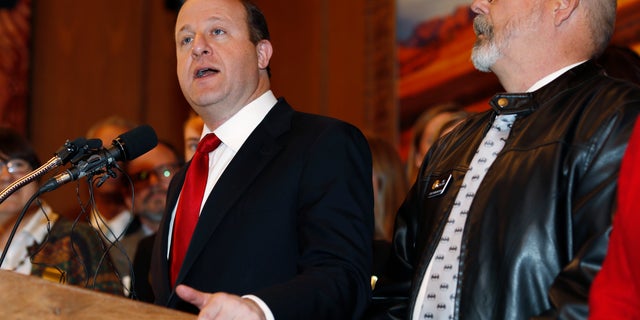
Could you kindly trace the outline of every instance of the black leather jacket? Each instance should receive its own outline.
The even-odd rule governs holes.
[[[640,108],[640,87],[609,78],[593,62],[587,62],[570,70],[534,93],[498,94],[491,100],[492,110],[470,118],[441,140],[427,154],[417,182],[410,192],[397,217],[393,251],[396,256],[395,275],[397,282],[410,273],[415,280],[408,293],[407,307],[391,311],[400,318],[411,316],[419,285],[439,238],[469,163],[496,113],[516,113],[517,117],[505,146],[484,178],[474,198],[464,231],[455,319],[526,319],[538,316],[564,319],[587,318],[588,290],[593,277],[600,267],[608,242],[607,231],[611,223],[619,164]],[[449,185],[439,193],[434,181],[449,178]],[[390,279],[379,281],[381,295]]]

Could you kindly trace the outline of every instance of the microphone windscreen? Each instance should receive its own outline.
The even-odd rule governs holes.
[[[158,142],[157,136],[153,128],[148,125],[142,125],[120,135],[116,139],[122,147],[124,152],[125,160],[132,160],[156,147]],[[113,144],[117,144],[115,140]]]

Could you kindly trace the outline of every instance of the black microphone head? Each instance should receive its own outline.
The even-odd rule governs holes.
[[[72,141],[66,141],[63,146],[56,151],[55,154],[57,156],[61,159],[63,163],[65,163],[74,156],[80,151],[83,145],[86,145],[87,141],[84,137],[80,137]]]
[[[158,140],[157,136],[153,128],[148,125],[142,125],[120,135],[113,141],[113,145],[119,148],[123,153],[124,158],[119,160],[125,161],[134,159],[156,147]]]
[[[83,146],[85,149],[92,150],[101,148],[103,144],[102,141],[102,140],[95,138],[93,139],[88,139],[85,141],[85,145]]]
[[[54,154],[61,159],[63,164],[69,162],[75,163],[74,161],[84,156],[88,152],[86,151],[97,149],[102,147],[102,141],[99,139],[87,139],[83,137],[79,137],[73,141],[66,141],[64,145]]]

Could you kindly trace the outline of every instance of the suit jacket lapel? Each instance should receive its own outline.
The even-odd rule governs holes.
[[[276,139],[289,129],[293,112],[291,108],[284,100],[280,100],[251,134],[225,170],[219,179],[206,201],[192,237],[190,246],[186,254],[183,266],[177,279],[178,283],[182,281],[196,259],[206,245],[208,240],[216,229],[225,215],[229,213],[230,208],[243,196],[244,192],[263,169],[282,147]]]
[[[156,297],[156,301],[161,302],[167,302],[174,294],[169,275],[169,265],[167,257],[169,228],[173,210],[175,207],[183,184],[186,176],[186,171],[190,163],[190,161],[178,172],[172,181],[168,189],[165,213],[161,222],[156,238],[153,251],[155,258],[151,261],[160,261],[160,263],[152,263],[151,268],[159,268],[158,272],[154,272],[155,276],[153,282],[158,289],[154,288],[154,293],[164,295]]]

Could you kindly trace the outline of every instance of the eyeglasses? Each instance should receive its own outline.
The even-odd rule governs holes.
[[[0,160],[0,173],[6,168],[8,172],[12,175],[17,176],[24,175],[28,173],[32,170],[31,165],[27,161],[20,159],[11,159],[7,161],[3,160]]]
[[[149,170],[144,170],[131,175],[133,182],[138,185],[149,185],[152,175],[153,176],[160,180],[170,180],[175,174],[178,171],[179,167],[177,164],[170,164],[168,165],[162,165]]]

